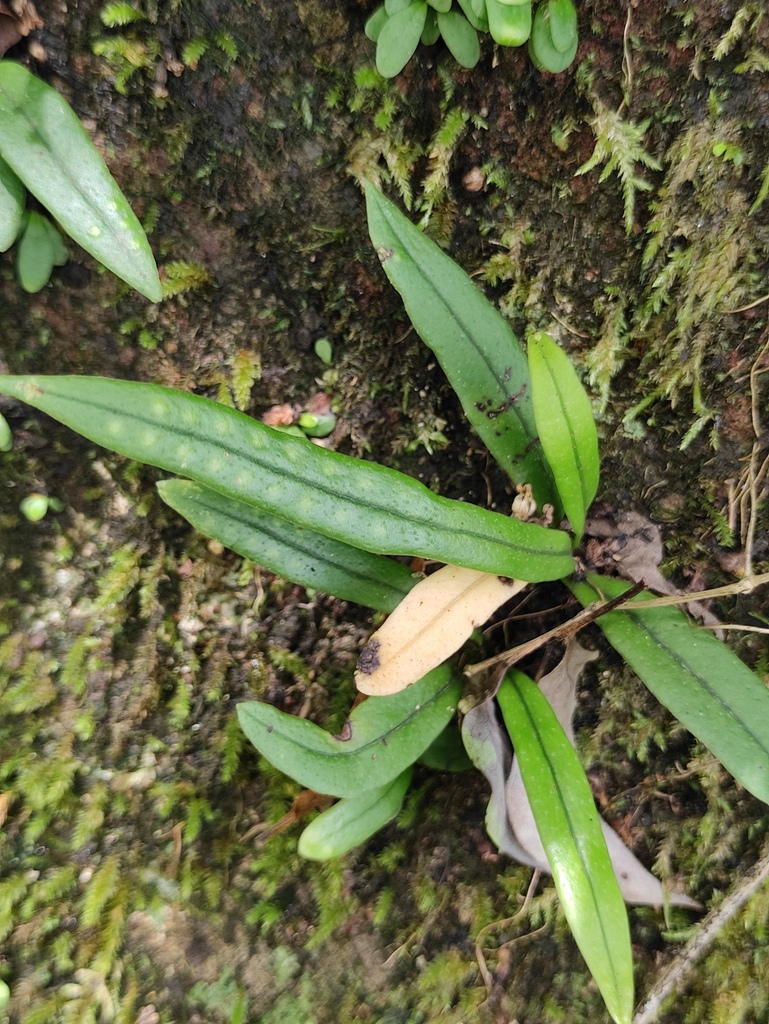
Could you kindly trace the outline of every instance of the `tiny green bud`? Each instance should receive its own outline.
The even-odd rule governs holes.
[[[0,1011],[4,1010],[10,1000],[10,989],[6,982],[0,980]]]
[[[328,338],[323,337],[315,341],[314,349],[315,353],[318,357],[326,366],[330,366],[332,362],[332,347]]]
[[[279,424],[273,426],[272,429],[294,436],[297,436],[302,438],[306,438],[306,435],[299,426],[294,424],[290,425],[285,425]]]
[[[304,413],[299,417],[298,424],[305,434],[310,437],[321,438],[327,437],[334,429],[336,425],[336,416],[330,412],[316,415],[309,413]]]
[[[0,413],[0,452],[6,452],[12,450],[13,444],[12,431],[6,419]]]
[[[19,505],[20,510],[27,520],[31,522],[37,522],[43,519],[47,512],[49,507],[49,501],[46,496],[38,493],[33,493],[24,498]]]

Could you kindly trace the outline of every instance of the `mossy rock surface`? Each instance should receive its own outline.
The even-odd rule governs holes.
[[[766,421],[754,436],[749,375],[768,328],[763,298],[769,258],[765,73],[769,28],[747,5],[652,3],[625,11],[601,0],[581,5],[579,62],[558,77],[536,72],[523,50],[494,50],[487,40],[477,68],[464,72],[438,47],[422,51],[393,83],[377,79],[363,28],[371,3],[176,4],[173,15],[148,4],[144,20],[110,30],[91,4],[50,11],[37,37],[49,59],[34,67],[72,101],[142,219],[174,296],[153,308],[76,251],[43,292],[28,297],[15,282],[12,252],[0,258],[0,371],[115,375],[196,390],[260,416],[276,405],[304,408],[326,393],[338,404],[337,449],[399,467],[448,495],[503,508],[513,497],[468,428],[434,361],[413,333],[368,244],[363,201],[353,175],[377,175],[495,300],[517,329],[551,329],[585,373],[599,414],[605,465],[600,499],[608,509],[636,508],[664,526],[667,571],[680,585],[728,583],[739,564],[746,459],[766,457]],[[289,812],[297,789],[248,750],[235,723],[235,703],[255,696],[338,729],[353,699],[352,668],[372,625],[367,612],[290,585],[192,533],[155,496],[155,472],[125,463],[14,402],[0,400],[15,433],[15,450],[0,457],[0,975],[13,989],[9,1021],[215,1022],[549,1024],[607,1019],[546,882],[515,922],[531,873],[498,856],[483,831],[486,790],[480,776],[420,772],[399,822],[340,862],[314,866],[296,857],[297,827],[265,833]],[[642,860],[710,906],[761,856],[769,818],[607,652],[582,694],[579,747],[609,816]],[[758,894],[721,937],[662,1021],[760,1021],[767,1013],[766,893]],[[693,917],[634,908],[631,923],[641,994],[675,955]],[[61,498],[65,509],[33,525],[20,516],[18,502],[34,490]],[[599,181],[609,159],[577,176],[612,126],[620,133],[617,170]],[[722,611],[738,621],[767,622],[767,598],[759,592]],[[761,636],[729,641],[764,675],[769,667]],[[768,569],[765,506],[758,508],[755,571]],[[488,990],[476,959],[475,937],[496,920],[484,939]],[[313,351],[321,337],[333,345],[330,372]],[[25,42],[7,56],[29,61]]]

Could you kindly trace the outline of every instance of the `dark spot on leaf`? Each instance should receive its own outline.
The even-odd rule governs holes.
[[[365,675],[369,675],[376,671],[380,666],[379,652],[380,644],[378,640],[372,639],[364,648],[359,658],[357,666],[358,670]]]

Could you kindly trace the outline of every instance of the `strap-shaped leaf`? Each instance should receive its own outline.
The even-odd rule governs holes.
[[[5,252],[15,241],[19,231],[25,206],[25,189],[23,183],[4,160],[0,156],[0,252]]]
[[[544,452],[554,476],[563,507],[578,541],[583,532],[586,512],[596,495],[599,477],[598,440],[590,401],[569,359],[550,336],[540,331],[531,336],[528,346],[529,368],[532,382],[533,404],[536,424]]]
[[[439,734],[454,714],[461,690],[460,677],[453,666],[443,664],[409,689],[393,696],[368,699],[353,710],[341,734],[334,736],[309,721],[282,712],[267,703],[248,702],[238,705],[238,718],[245,734],[261,754],[277,768],[303,785],[318,792],[339,797],[350,797],[388,783],[412,764]]]
[[[96,442],[126,456],[193,479],[203,485],[341,541],[382,554],[417,555],[530,581],[560,578],[573,571],[567,534],[518,521],[468,504],[439,497],[417,481],[393,470],[335,453],[274,430],[238,412],[200,397],[154,385],[92,377],[0,377],[0,391],[26,401]]]
[[[153,301],[161,301],[162,290],[154,259],[144,231],[96,148],[74,112],[61,95],[14,62],[0,60],[0,154],[30,191],[52,213],[63,229],[87,251],[118,276]]]
[[[418,581],[409,568],[388,558],[359,549],[294,524],[188,480],[170,479],[158,483],[157,488],[163,500],[188,520],[197,530],[288,580],[313,589],[384,612],[391,612]]]
[[[412,770],[410,766],[396,778],[383,786],[343,799],[317,817],[305,828],[300,837],[297,850],[300,856],[314,860],[325,860],[341,856],[367,840],[387,824],[399,811],[412,776]]]
[[[544,695],[528,677],[513,668],[506,676],[496,697],[512,740],[524,783],[567,921],[612,1017],[617,1024],[630,1024],[634,999],[632,955],[626,909],[608,853],[590,788],[575,752]]]
[[[555,494],[537,435],[531,398],[531,388],[526,356],[507,322],[464,272],[373,186],[366,186],[369,233],[388,277],[400,294],[413,325],[425,343],[432,349],[460,400],[467,418],[497,461],[517,484],[529,483],[539,504],[555,501]]]
[[[599,617],[596,621],[613,647],[618,651],[658,700],[717,757],[732,775],[754,796],[769,804],[769,689],[726,645],[706,630],[696,629],[679,609],[670,607],[633,610],[632,600],[627,606]],[[591,575],[588,582],[571,585],[572,590],[583,605],[591,604],[601,594],[611,599],[630,589],[623,581]],[[634,600],[639,601],[654,596],[647,592]]]

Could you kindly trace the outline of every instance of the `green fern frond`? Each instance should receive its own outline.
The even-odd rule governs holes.
[[[125,95],[128,83],[136,71],[143,69],[147,70],[154,69],[155,64],[160,55],[160,42],[153,39],[147,43],[121,35],[109,38],[98,39],[91,45],[95,55],[103,57],[115,75],[114,84],[116,91]]]
[[[118,854],[112,854],[106,858],[88,883],[83,900],[80,922],[84,928],[90,928],[96,925],[106,907],[118,889],[121,872],[121,861]]]
[[[208,49],[209,45],[208,41],[203,37],[198,37],[183,45],[181,52],[181,59],[185,66],[192,70],[196,70],[200,60],[204,55]]]
[[[759,4],[751,0],[743,4],[735,14],[728,29],[721,39],[713,52],[713,60],[720,61],[732,51],[747,30],[752,19],[753,23],[749,29],[753,29],[762,15]]]
[[[221,30],[216,33],[214,38],[217,46],[223,51],[230,60],[234,62],[237,58],[239,54],[238,48],[232,36],[226,31]]]
[[[186,292],[198,290],[212,284],[213,279],[210,273],[202,264],[198,263],[180,260],[164,264],[163,297],[167,298],[179,295]]]
[[[232,390],[236,408],[244,412],[249,402],[253,385],[261,379],[262,368],[261,359],[258,354],[246,349],[239,349],[231,359],[230,364],[232,371]]]
[[[769,161],[765,166],[761,176],[761,181],[758,193],[754,201],[749,210],[750,215],[754,214],[763,204],[769,194]]]
[[[606,108],[599,101],[594,101],[595,116],[589,122],[593,130],[596,142],[593,154],[575,173],[581,175],[589,172],[601,164],[606,164],[598,181],[603,182],[614,173],[618,173],[622,183],[624,202],[624,222],[627,234],[632,231],[636,191],[652,191],[653,185],[635,172],[638,163],[652,170],[661,170],[662,166],[659,160],[647,151],[642,144],[651,120],[635,124],[622,118],[620,113]]]
[[[94,610],[98,612],[118,608],[140,580],[140,554],[129,544],[117,550],[110,560],[112,566],[100,579],[98,587],[98,593],[94,603]]]
[[[137,21],[145,20],[145,15],[139,10],[128,3],[124,2],[114,2],[109,4],[101,11],[100,18],[103,24],[108,27],[121,27]]]
[[[599,394],[599,412],[603,414],[609,402],[611,381],[622,368],[627,354],[630,337],[627,319],[627,299],[620,298],[606,310],[597,344],[590,350],[586,358],[589,383]]]
[[[769,55],[762,47],[751,47],[748,51],[744,60],[734,68],[736,74],[766,73],[769,69]]]

